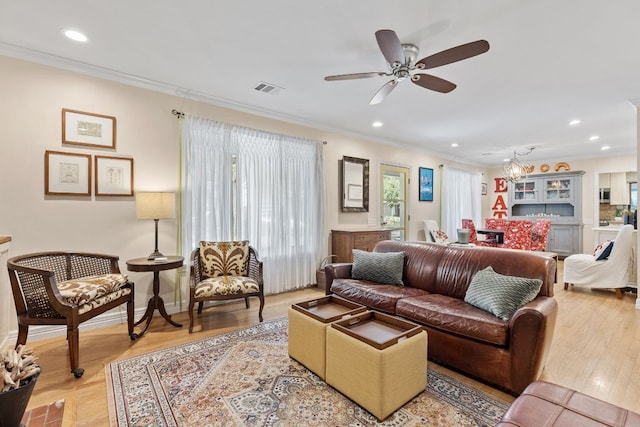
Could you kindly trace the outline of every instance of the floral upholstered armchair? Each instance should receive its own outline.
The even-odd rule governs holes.
[[[258,315],[259,321],[263,321],[262,313],[264,305],[263,264],[258,257],[257,251],[246,241],[216,242],[201,241],[198,248],[191,252],[190,273],[189,324],[189,333],[193,332],[193,311],[195,303],[198,303],[198,314],[202,314],[203,304],[207,301],[226,300],[244,298],[246,307],[249,308],[249,297],[255,296],[259,298],[260,304]]]

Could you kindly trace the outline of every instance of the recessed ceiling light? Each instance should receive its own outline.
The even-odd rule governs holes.
[[[376,121],[372,123],[372,126],[375,127],[382,127],[383,125],[383,123],[379,121]]]
[[[454,143],[451,144],[451,147],[455,147],[454,148],[459,146],[459,144],[454,142]]]
[[[607,145],[603,146],[602,145],[601,150],[604,151],[609,150],[611,147]]]
[[[581,123],[581,120],[577,119],[574,119],[569,122],[570,127],[571,126],[575,126]]]
[[[594,135],[590,137],[589,140],[590,141],[597,141],[600,137],[598,135]]]
[[[62,32],[66,37],[72,40],[80,42],[87,42],[88,40],[87,36],[80,32],[76,30],[70,29],[63,29]]]
[[[507,158],[503,159],[503,162],[507,162],[511,160],[510,158]]]

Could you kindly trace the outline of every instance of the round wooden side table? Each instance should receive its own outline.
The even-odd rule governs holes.
[[[172,325],[176,327],[182,327],[182,325],[172,320],[170,315],[166,312],[165,304],[162,298],[159,294],[159,283],[160,285],[159,275],[160,271],[175,269],[183,266],[184,258],[180,256],[166,256],[167,259],[158,261],[145,258],[138,258],[127,260],[126,263],[128,271],[141,272],[153,272],[154,276],[153,281],[153,295],[149,300],[147,308],[145,313],[141,319],[135,323],[136,326],[142,323],[146,320],[146,323],[141,333],[137,334],[137,337],[143,336],[152,320],[154,310],[158,310],[162,316]]]

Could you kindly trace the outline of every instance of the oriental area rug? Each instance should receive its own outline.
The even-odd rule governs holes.
[[[106,366],[106,375],[111,425],[121,427],[128,426],[367,426],[371,425],[394,426],[494,426],[507,410],[508,404],[456,380],[433,368],[428,368],[428,388],[381,422],[361,407],[325,383],[316,375],[288,356],[287,337],[287,318],[257,324],[247,328],[123,360],[115,361]]]

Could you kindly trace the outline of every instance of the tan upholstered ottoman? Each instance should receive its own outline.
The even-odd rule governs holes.
[[[562,386],[542,381],[537,381],[530,384],[512,404],[497,426],[502,427],[541,427],[564,426],[587,426],[591,427],[606,426],[627,427],[640,425],[640,414],[635,413]]]
[[[335,296],[331,295],[324,297],[295,304],[288,310],[288,351],[290,356],[305,366],[324,380],[325,376],[326,340],[326,328],[332,321],[339,320],[357,313],[366,312],[366,307]]]
[[[326,382],[357,403],[380,420],[384,419],[415,396],[425,390],[427,383],[427,334],[417,325],[399,318],[375,312],[367,312],[353,316],[351,319],[332,323],[327,332]]]

